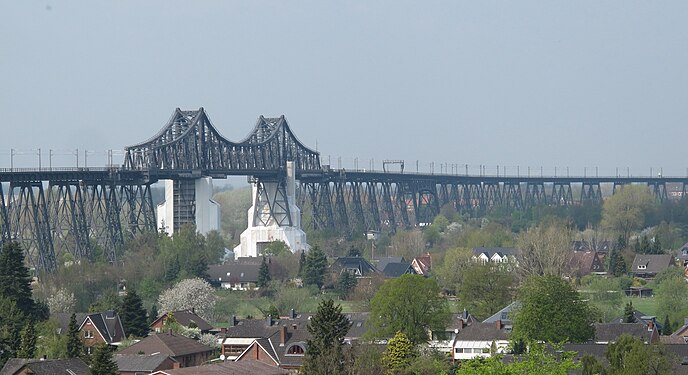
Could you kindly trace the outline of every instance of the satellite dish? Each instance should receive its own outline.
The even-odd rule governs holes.
[[[226,357],[225,356],[223,353],[222,355],[219,356],[221,357],[219,357],[221,361],[224,361]]]

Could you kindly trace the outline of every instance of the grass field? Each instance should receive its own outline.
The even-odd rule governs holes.
[[[643,313],[643,314],[653,316],[651,315],[657,316],[660,321],[665,317],[661,316],[658,316],[657,306],[657,302],[656,298],[652,297],[647,298],[629,297],[624,297],[623,302],[624,306],[630,301],[633,305],[635,309]]]

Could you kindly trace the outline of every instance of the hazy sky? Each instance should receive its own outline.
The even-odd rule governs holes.
[[[68,150],[89,151],[90,164],[104,164],[106,151],[145,141],[162,127],[177,106],[186,109],[205,108],[217,129],[230,140],[243,140],[259,116],[285,115],[298,137],[336,165],[339,156],[348,168],[357,156],[361,168],[385,159],[404,159],[413,171],[416,162],[469,164],[472,171],[485,164],[489,172],[506,165],[509,173],[544,166],[545,172],[595,170],[614,173],[616,167],[638,175],[664,167],[664,174],[685,175],[688,167],[685,144],[688,137],[688,2],[682,1],[197,1],[68,1],[0,0],[0,48],[0,166],[10,166],[10,149],[16,149],[15,164],[38,166],[36,149],[42,148],[44,166],[49,148],[54,150],[54,164],[75,164]]]

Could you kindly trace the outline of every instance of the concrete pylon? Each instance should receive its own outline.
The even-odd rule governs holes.
[[[240,244],[234,248],[235,257],[256,257],[261,255],[264,249],[271,242],[279,240],[283,241],[293,253],[300,251],[307,251],[309,247],[306,241],[306,235],[301,228],[301,219],[300,210],[295,203],[295,174],[293,162],[287,162],[287,172],[286,177],[278,178],[273,180],[257,179],[253,182],[252,191],[253,205],[248,211],[248,228],[240,235]]]

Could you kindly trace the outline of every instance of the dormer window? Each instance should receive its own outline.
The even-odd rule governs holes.
[[[644,270],[648,267],[645,265],[638,265],[638,269],[640,270]]]
[[[286,354],[289,355],[299,355],[301,356],[305,354],[305,350],[304,347],[298,344],[293,344],[287,348]]]

